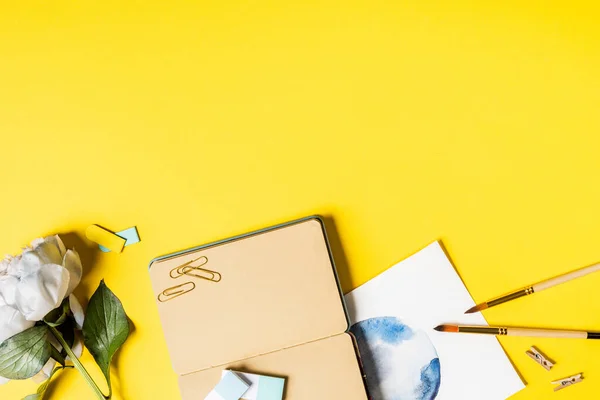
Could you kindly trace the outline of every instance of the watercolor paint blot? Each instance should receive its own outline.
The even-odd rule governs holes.
[[[427,334],[420,330],[413,329],[395,317],[376,317],[356,323],[351,327],[351,331],[356,337],[370,393],[374,400],[431,400],[436,398],[441,383],[440,362],[436,351]]]

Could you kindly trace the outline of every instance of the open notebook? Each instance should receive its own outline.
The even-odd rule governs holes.
[[[290,400],[334,399],[359,400],[367,399],[353,338],[347,331],[349,324],[323,224],[317,216],[297,221],[158,258],[150,263],[150,274],[162,325],[174,370],[179,376],[179,386],[184,400],[203,399],[219,381],[223,368],[286,378],[285,399]],[[198,273],[213,280],[200,279],[181,272],[196,272],[183,265],[199,266],[211,272]],[[187,292],[179,295],[181,289],[169,290],[179,285]]]

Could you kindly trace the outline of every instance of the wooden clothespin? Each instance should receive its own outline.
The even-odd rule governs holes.
[[[565,388],[572,385],[580,382],[583,380],[582,373],[580,373],[575,375],[551,382],[552,384],[556,384],[560,385],[554,388],[554,392]]]
[[[527,355],[543,367],[548,371],[554,366],[554,362],[550,360],[535,347],[533,345],[526,353]]]

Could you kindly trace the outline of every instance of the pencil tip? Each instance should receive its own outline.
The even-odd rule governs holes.
[[[488,307],[487,303],[482,303],[475,306],[474,306],[466,311],[465,310],[465,314],[476,313],[474,312],[479,312],[488,308]]]
[[[458,326],[454,325],[449,325],[443,324],[435,327],[434,330],[441,332],[458,332]]]

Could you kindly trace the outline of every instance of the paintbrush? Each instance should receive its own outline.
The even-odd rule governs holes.
[[[435,326],[434,330],[441,332],[462,333],[484,334],[502,336],[522,336],[535,337],[558,338],[589,339],[600,339],[600,332],[592,332],[573,330],[560,330],[533,328],[500,327],[480,326],[466,326],[447,324]]]
[[[512,300],[539,292],[566,282],[592,273],[600,270],[600,263],[589,266],[558,276],[535,284],[494,299],[481,303],[471,308],[465,312],[465,314],[477,312],[481,311]]]

